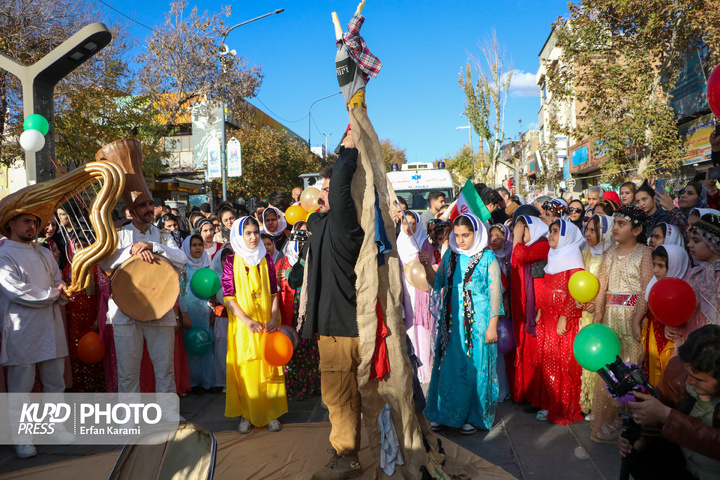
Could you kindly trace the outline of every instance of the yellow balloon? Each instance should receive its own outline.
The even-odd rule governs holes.
[[[569,281],[568,287],[571,295],[574,299],[581,303],[587,303],[593,300],[599,291],[599,282],[596,276],[589,272],[585,271],[579,271],[572,275]]]
[[[431,289],[427,279],[424,267],[418,259],[414,259],[404,267],[405,278],[411,286],[422,291],[428,292]]]
[[[314,187],[308,187],[301,193],[300,200],[300,204],[306,212],[312,212],[318,209],[318,202],[319,190]]]

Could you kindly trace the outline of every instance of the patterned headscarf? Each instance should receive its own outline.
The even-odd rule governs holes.
[[[551,199],[542,205],[543,210],[548,210],[555,215],[559,217],[564,218],[568,213],[568,208],[567,204],[564,200],[560,199]]]
[[[720,216],[710,213],[702,216],[699,220],[695,222],[691,228],[691,231],[693,231],[701,236],[711,251],[717,255],[720,255]]]

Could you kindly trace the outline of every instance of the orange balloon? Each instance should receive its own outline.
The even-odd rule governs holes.
[[[302,206],[298,205],[293,205],[288,208],[285,213],[285,217],[288,224],[293,225],[298,221],[305,220],[306,213]]]
[[[77,354],[81,361],[88,364],[94,364],[99,362],[105,357],[105,349],[97,332],[91,331],[83,336],[79,341],[77,347]]]
[[[288,363],[292,357],[293,353],[293,346],[290,338],[279,330],[271,333],[263,333],[261,339],[261,355],[264,361],[271,366],[280,367]]]

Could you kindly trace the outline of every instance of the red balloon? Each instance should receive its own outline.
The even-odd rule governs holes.
[[[709,107],[715,115],[716,117],[720,118],[720,66],[715,68],[708,79],[706,93]]]
[[[82,336],[78,343],[77,350],[78,358],[85,363],[90,364],[94,364],[99,362],[105,357],[105,349],[97,332],[91,331]]]
[[[650,310],[660,322],[668,326],[678,326],[686,323],[695,311],[696,303],[696,299],[692,287],[682,279],[669,277],[657,282],[652,288],[649,294],[648,301]]]

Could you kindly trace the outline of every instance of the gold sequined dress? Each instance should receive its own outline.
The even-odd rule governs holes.
[[[581,408],[584,413],[589,413],[592,407],[592,402],[596,372],[583,369],[581,380],[582,384],[580,402]],[[589,247],[582,251],[583,258],[586,271],[598,277],[604,255],[600,257],[596,257],[592,255]],[[593,322],[594,314],[584,310],[580,319],[579,330]]]
[[[641,311],[646,314],[648,307],[643,294],[653,274],[652,267],[651,250],[647,245],[637,244],[629,254],[622,256],[618,255],[618,246],[613,246],[606,251],[599,273],[600,290],[596,299],[596,313],[602,316],[604,324],[613,329],[620,339],[620,356],[624,362],[639,363],[643,350],[643,344],[632,337],[632,320],[637,311]],[[591,423],[591,440],[600,443],[615,443],[622,424],[619,414],[623,406],[609,395],[600,376],[596,374],[592,405],[593,419]]]

